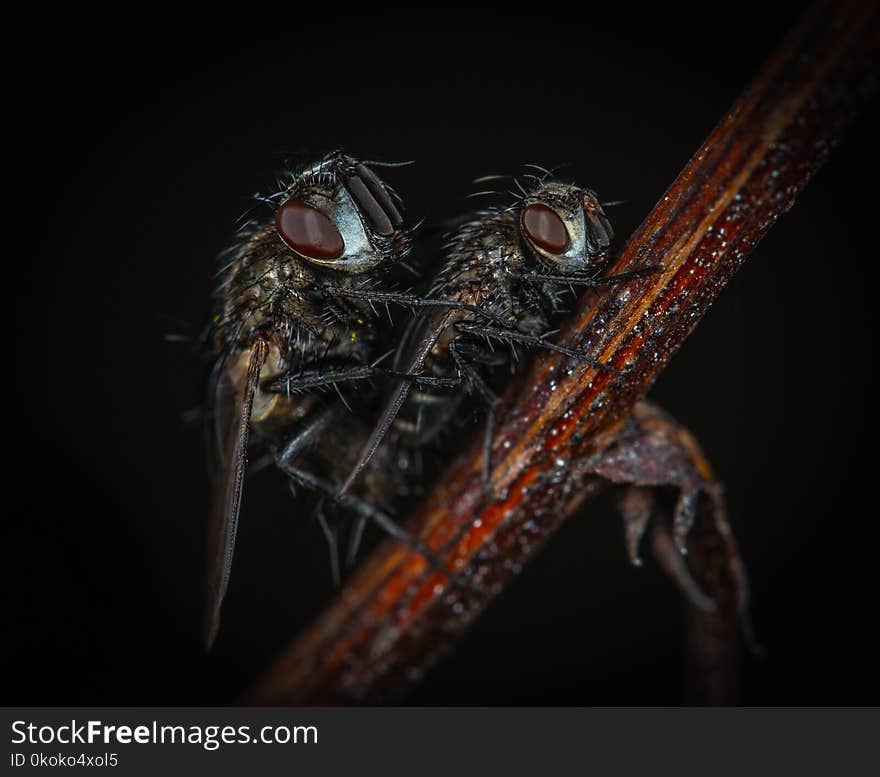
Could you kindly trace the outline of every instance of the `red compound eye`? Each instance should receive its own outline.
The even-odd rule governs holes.
[[[552,208],[540,203],[534,203],[527,206],[522,213],[522,227],[531,240],[539,247],[553,254],[561,254],[566,250],[570,242],[569,234],[562,220]]]
[[[338,229],[324,214],[315,208],[301,201],[289,200],[282,205],[276,213],[275,224],[279,235],[288,246],[303,256],[318,260],[332,260],[341,256],[344,250],[344,241]]]

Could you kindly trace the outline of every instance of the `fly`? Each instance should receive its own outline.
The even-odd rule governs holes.
[[[380,511],[352,495],[339,496],[326,480],[300,465],[306,452],[319,451],[311,460],[337,483],[354,461],[339,455],[351,442],[321,447],[319,442],[339,439],[339,427],[355,428],[345,417],[351,406],[339,387],[390,373],[382,367],[379,307],[392,303],[415,307],[442,304],[381,286],[389,270],[400,264],[411,249],[412,231],[405,227],[400,197],[372,170],[378,163],[365,163],[337,151],[311,166],[286,175],[274,195],[258,198],[263,211],[241,227],[232,246],[221,255],[210,338],[214,361],[210,402],[216,463],[216,491],[210,531],[204,639],[209,648],[215,640],[231,569],[251,430],[267,444],[274,462],[292,482],[329,496],[364,519],[372,519],[393,535],[405,540],[407,536]],[[407,379],[438,386],[437,378],[411,376]]]
[[[625,282],[657,271],[654,266],[609,276],[600,275],[609,259],[613,230],[597,196],[592,191],[555,180],[544,170],[544,177],[531,176],[533,183],[512,205],[482,211],[467,220],[446,242],[444,263],[428,292],[430,298],[467,304],[467,308],[436,308],[416,317],[403,334],[393,364],[394,372],[427,375],[454,386],[451,390],[399,380],[388,395],[384,409],[357,462],[340,488],[343,495],[351,488],[393,428],[396,444],[418,448],[431,442],[452,421],[468,396],[477,396],[486,410],[483,477],[488,490],[489,458],[498,397],[492,385],[502,367],[513,368],[523,349],[546,349],[585,361],[596,368],[616,373],[615,369],[551,342],[553,324],[564,311],[563,301],[571,286],[588,287]],[[361,518],[349,546],[349,561],[356,552],[364,522]]]

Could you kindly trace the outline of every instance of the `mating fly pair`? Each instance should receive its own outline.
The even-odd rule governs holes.
[[[562,297],[572,287],[627,281],[651,270],[603,278],[598,275],[607,260],[613,231],[594,193],[552,180],[546,173],[512,205],[475,214],[447,242],[443,264],[424,297],[395,290],[388,277],[410,251],[413,233],[404,226],[401,199],[374,173],[377,166],[337,153],[290,175],[276,193],[261,200],[266,212],[245,224],[232,247],[221,256],[211,340],[215,358],[211,403],[217,466],[217,493],[211,526],[205,640],[214,643],[230,573],[251,429],[268,449],[277,467],[297,486],[304,486],[357,518],[349,543],[349,557],[356,552],[364,524],[370,520],[437,563],[418,541],[405,535],[379,506],[393,503],[413,468],[397,465],[432,442],[470,394],[483,400],[488,408],[485,441],[488,462],[499,368],[514,365],[523,349],[547,349],[609,369],[548,340],[552,325],[562,311]],[[383,331],[377,308],[393,303],[421,310],[401,336]],[[336,532],[319,511],[318,519],[328,540],[335,544]],[[354,409],[341,387],[354,382],[359,385]],[[374,426],[369,420],[384,397],[384,408]],[[389,367],[382,360],[391,348],[396,353]],[[387,391],[376,391],[382,377],[388,380]]]

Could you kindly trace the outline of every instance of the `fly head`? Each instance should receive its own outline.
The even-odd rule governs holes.
[[[594,193],[586,189],[556,181],[542,181],[522,199],[520,205],[519,224],[523,242],[529,254],[545,269],[561,275],[592,273],[598,271],[607,260],[613,234],[611,225]]]
[[[250,219],[242,226],[233,245],[220,256],[214,327],[220,342],[227,348],[251,342],[257,331],[271,331],[280,341],[304,330],[318,331],[325,321],[325,307],[321,292],[326,286],[350,286],[370,281],[407,255],[412,245],[412,230],[405,228],[401,201],[397,194],[367,164],[338,151],[313,164],[283,175],[279,189],[271,195],[257,198],[259,205]]]

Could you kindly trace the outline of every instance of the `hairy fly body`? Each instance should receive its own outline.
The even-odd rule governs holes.
[[[427,445],[451,423],[468,397],[477,397],[486,410],[484,470],[487,476],[497,394],[497,378],[504,368],[513,369],[526,349],[553,350],[610,371],[614,370],[551,342],[554,324],[564,310],[564,300],[573,287],[624,282],[654,271],[654,267],[602,278],[601,272],[609,259],[613,230],[596,195],[588,190],[543,176],[512,205],[476,213],[453,234],[445,246],[445,260],[427,295],[432,298],[467,303],[467,308],[433,308],[416,317],[401,338],[393,366],[395,372],[424,374],[454,385],[453,389],[399,380],[390,393],[383,412],[358,461],[339,491],[347,492],[390,433],[392,447],[418,447]],[[358,532],[354,533],[350,552],[356,551]]]

